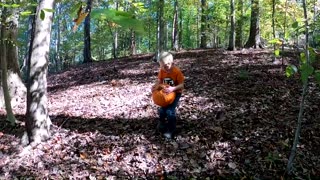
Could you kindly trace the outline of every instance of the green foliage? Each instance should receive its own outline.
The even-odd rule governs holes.
[[[301,75],[301,79],[303,83],[306,83],[310,75],[311,77],[312,73],[313,75],[314,69],[310,64],[306,63],[302,64],[300,67]]]
[[[291,64],[286,67],[286,72],[285,72],[287,77],[290,77],[295,74],[299,72],[300,72],[301,79],[303,83],[306,83],[309,77],[314,76],[314,77],[319,85],[320,85],[320,70],[316,69],[317,68],[312,65],[319,63],[316,61],[318,61],[315,50],[313,48],[309,48],[308,52],[309,54],[309,63],[305,54],[306,53],[301,53],[300,56],[300,64],[299,69],[294,65]]]
[[[298,25],[298,21],[296,21],[292,24],[292,28],[293,28],[297,29],[299,24]]]
[[[293,75],[298,72],[298,68],[294,65],[288,65],[286,68],[286,69],[285,73],[287,77],[291,77]]]
[[[81,2],[78,2],[74,5],[71,6],[70,13],[72,17],[76,17],[80,8],[81,7],[86,6],[86,3],[79,1]]]
[[[33,14],[33,12],[29,11],[24,11],[19,14],[22,16],[28,16]]]
[[[133,29],[137,32],[142,34],[143,33],[144,33],[143,23],[141,21],[137,20],[133,14],[127,12],[114,10],[108,9],[95,9],[91,11],[91,16],[93,19],[102,20],[106,20],[117,24],[121,26],[121,27]]]
[[[0,6],[8,8],[18,8],[21,6],[18,4],[10,4],[4,3],[0,3]]]

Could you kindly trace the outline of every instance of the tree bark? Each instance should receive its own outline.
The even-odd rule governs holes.
[[[228,50],[229,50],[233,51],[235,48],[235,15],[234,0],[230,0],[230,12],[231,10],[230,15],[230,30],[229,43]]]
[[[179,49],[179,39],[178,22],[179,13],[178,8],[178,0],[175,0],[174,5],[174,14],[173,21],[172,38],[172,47],[174,51],[178,51]]]
[[[260,40],[260,35],[259,18],[259,0],[252,0],[251,15],[250,31],[249,38],[245,45],[246,48],[252,48],[250,47],[257,48],[263,48],[263,47]]]
[[[2,75],[1,73],[2,81],[2,86],[4,97],[5,104],[7,115],[7,120],[11,123],[12,127],[14,125],[16,120],[13,113],[11,105],[11,99],[8,87],[7,74],[7,48],[8,44],[7,35],[7,26],[6,28],[7,21],[6,23],[7,15],[6,9],[5,7],[2,11],[1,22],[1,31],[0,38],[1,42],[0,47],[2,53],[0,58],[1,60],[1,67]]]
[[[159,0],[158,5],[158,25],[157,29],[158,27],[157,36],[157,60],[159,60],[159,56],[162,51],[163,51],[164,43],[164,22],[163,18],[164,0]]]
[[[236,24],[236,35],[235,46],[241,48],[243,47],[243,19],[244,15],[243,8],[243,0],[239,0],[237,5],[237,9],[239,13],[240,11],[240,16]]]
[[[51,33],[52,19],[52,13],[50,12],[43,11],[43,9],[54,9],[54,0],[40,0],[37,8],[34,25],[34,34],[31,45],[32,45],[31,57],[28,62],[28,72],[27,95],[27,109],[26,128],[26,132],[22,140],[23,144],[29,144],[32,142],[38,143],[47,140],[50,136],[50,129],[51,121],[48,115],[47,85],[47,77],[49,57],[50,37]],[[40,14],[45,13],[44,19],[41,19]]]
[[[12,107],[16,107],[15,106],[24,102],[26,98],[26,88],[23,82],[22,82],[19,64],[18,61],[18,46],[13,42],[17,42],[19,12],[17,8],[8,8],[7,10],[9,15],[6,20],[7,23],[11,25],[6,29],[7,38],[10,43],[6,43],[6,52],[2,51],[0,53],[6,53],[7,67],[7,79],[9,92],[11,99],[11,103]],[[4,102],[4,96],[2,93],[2,88],[1,86],[0,101],[0,106],[3,107],[5,103]]]
[[[84,49],[83,54],[84,58],[83,63],[89,63],[93,62],[91,52],[91,44],[90,27],[90,13],[86,16],[84,24]],[[86,12],[90,12],[91,10],[92,4],[92,0],[87,0],[87,3]]]
[[[131,50],[130,54],[132,55],[136,55],[136,40],[135,31],[133,30],[131,30]]]
[[[202,48],[206,48],[207,46],[207,41],[206,43],[207,39],[206,31],[207,23],[207,7],[208,9],[207,1],[205,0],[201,0],[201,28],[200,26],[201,30],[200,35],[201,36],[200,41],[200,47]]]
[[[56,71],[60,71],[62,66],[60,55],[60,49],[61,37],[60,24],[61,20],[60,16],[61,10],[61,3],[58,3],[57,6],[57,11],[56,9],[57,15],[57,28],[56,33],[57,37],[56,41],[56,45],[55,49],[56,47],[55,59],[55,63]]]

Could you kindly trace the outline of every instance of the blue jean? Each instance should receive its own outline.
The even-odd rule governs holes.
[[[168,123],[167,125],[168,131],[173,132],[176,130],[176,112],[175,110],[178,104],[179,100],[181,96],[181,93],[176,93],[176,95],[175,99],[173,103],[166,107],[163,107],[159,108],[159,112],[160,122],[165,123],[165,119],[167,118]]]

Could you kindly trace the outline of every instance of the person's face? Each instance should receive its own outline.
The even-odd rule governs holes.
[[[161,68],[167,72],[171,72],[170,71],[172,67],[172,62],[161,62],[160,64]]]

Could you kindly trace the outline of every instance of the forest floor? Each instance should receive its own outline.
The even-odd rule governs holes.
[[[217,49],[199,49],[174,53],[175,61],[185,75],[185,89],[178,108],[177,135],[170,141],[163,138],[155,129],[157,122],[157,106],[152,103],[150,89],[157,76],[158,64],[152,61],[151,54],[81,65],[48,77],[49,114],[52,121],[52,137],[45,143],[23,147],[20,142],[24,127],[23,123],[11,128],[5,121],[4,110],[1,110],[0,133],[0,179],[173,179],[315,179],[320,177],[320,113],[319,109],[320,89],[314,83],[310,84],[306,101],[300,141],[298,147],[292,176],[286,176],[285,171],[293,140],[299,110],[302,88],[298,77],[286,78],[280,65],[272,62],[271,53],[265,50],[248,50],[231,52]],[[25,106],[21,105],[14,108],[18,120],[24,121]],[[285,64],[290,62],[290,58],[284,58]]]

